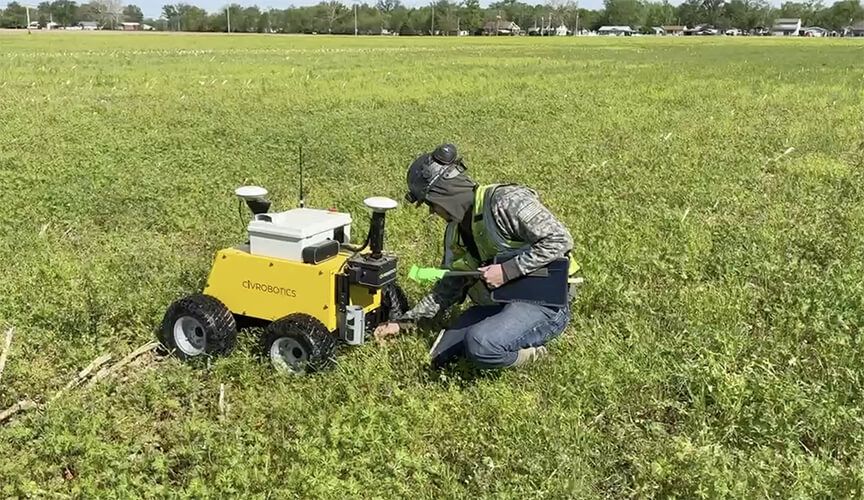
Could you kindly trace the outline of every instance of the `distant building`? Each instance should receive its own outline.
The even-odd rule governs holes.
[[[98,30],[99,26],[98,22],[86,21],[84,21],[77,24],[80,26],[82,30],[89,31]]]
[[[629,26],[603,26],[598,29],[598,35],[615,36],[631,36],[635,31]]]
[[[773,36],[798,36],[801,29],[801,18],[781,18],[776,20],[770,31]]]
[[[815,26],[809,27],[803,27],[801,31],[801,35],[807,37],[825,37],[829,35],[829,31],[823,28]]]
[[[520,35],[521,29],[514,21],[494,20],[487,22],[484,26],[484,34],[489,35]]]
[[[850,36],[860,37],[864,37],[864,20],[855,24],[848,29]]]
[[[663,26],[662,28],[666,35],[679,36],[684,34],[684,32],[688,29],[686,25],[685,26],[677,25],[669,25],[667,26]]]
[[[136,22],[125,22],[121,23],[120,28],[124,31],[136,31],[141,30],[141,24]]]
[[[711,36],[719,34],[719,30],[710,25],[698,25],[693,28],[685,29],[683,34],[686,36]]]

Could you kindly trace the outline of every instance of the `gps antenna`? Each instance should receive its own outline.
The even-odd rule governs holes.
[[[300,200],[299,204],[300,208],[304,208],[305,204],[304,202],[303,181],[303,167],[302,144],[299,147],[299,194]]]

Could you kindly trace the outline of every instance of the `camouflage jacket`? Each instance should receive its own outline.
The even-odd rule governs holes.
[[[489,203],[499,232],[505,238],[530,244],[530,249],[503,264],[505,282],[544,267],[552,261],[567,254],[573,247],[572,237],[568,230],[540,201],[535,191],[525,187],[514,185],[504,185],[497,188],[490,198]],[[455,305],[464,301],[467,290],[476,282],[477,278],[469,277],[446,277],[438,281],[431,292],[420,300],[414,308],[403,315],[400,319],[409,322],[424,318],[431,318]]]

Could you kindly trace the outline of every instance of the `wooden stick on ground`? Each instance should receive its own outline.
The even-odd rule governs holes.
[[[220,383],[219,402],[219,411],[220,415],[224,416],[225,412],[225,387],[223,382],[221,385]]]
[[[5,334],[4,348],[0,354],[0,378],[2,376],[9,353],[11,349],[11,345],[14,331],[14,328],[9,328]]]
[[[50,401],[54,401],[64,393],[78,385],[94,371],[106,363],[111,359],[111,353],[105,354],[95,359],[86,367],[72,380],[62,389],[53,396]]]
[[[24,400],[19,402],[5,410],[0,413],[0,424],[13,416],[17,413],[34,409],[39,408],[38,404],[30,400]]]
[[[87,388],[91,387],[103,379],[117,372],[122,368],[144,354],[151,351],[159,346],[159,342],[153,341],[141,346],[126,356],[117,363],[109,367],[106,367],[101,370],[87,383]]]

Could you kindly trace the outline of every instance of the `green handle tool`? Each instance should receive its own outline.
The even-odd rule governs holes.
[[[478,277],[482,275],[482,272],[478,271],[455,271],[437,268],[422,268],[413,264],[407,277],[417,282],[427,282],[436,281],[448,276],[467,276]]]

